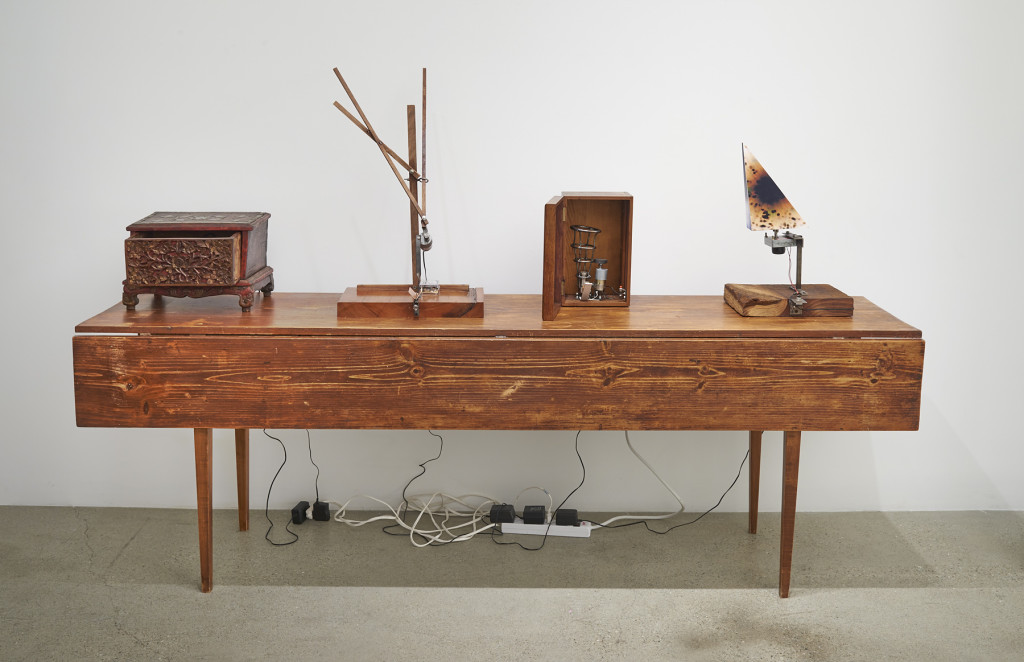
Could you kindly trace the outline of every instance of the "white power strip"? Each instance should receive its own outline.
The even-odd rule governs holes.
[[[525,534],[569,537],[590,538],[591,528],[590,522],[580,522],[579,526],[569,526],[553,524],[525,524],[521,518],[516,517],[514,523],[501,523],[501,530],[503,534]]]

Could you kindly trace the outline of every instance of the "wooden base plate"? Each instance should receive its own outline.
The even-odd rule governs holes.
[[[564,307],[628,307],[628,302],[617,295],[609,295],[607,298],[599,300],[582,300],[578,299],[573,295],[564,295],[561,304]]]
[[[359,285],[354,288],[348,287],[337,302],[337,317],[342,318],[364,319],[371,318],[417,319],[408,285]],[[418,318],[484,318],[484,301],[483,288],[472,288],[467,285],[441,285],[437,294],[425,294],[420,298]]]
[[[805,302],[800,315],[791,315],[789,297],[794,293],[790,285],[778,284],[768,284],[754,285],[729,283],[725,285],[724,299],[739,315],[750,317],[851,317],[853,313],[853,299],[830,285],[824,284],[803,284]]]

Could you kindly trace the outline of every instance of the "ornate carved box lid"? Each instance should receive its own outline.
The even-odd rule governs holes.
[[[125,228],[131,232],[148,231],[196,232],[215,231],[249,231],[268,220],[271,214],[263,212],[155,212]]]

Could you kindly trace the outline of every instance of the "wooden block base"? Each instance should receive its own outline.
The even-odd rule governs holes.
[[[789,298],[794,293],[790,285],[778,284],[768,284],[754,285],[729,283],[725,285],[724,296],[726,303],[741,316],[754,317],[851,317],[853,313],[853,299],[830,285],[824,284],[805,284],[802,289],[807,293],[802,297],[807,302],[803,305],[801,314],[795,315],[791,313]]]
[[[484,318],[484,301],[483,288],[471,288],[466,285],[441,285],[437,294],[423,294],[420,299],[417,317],[408,285],[360,285],[354,288],[347,288],[337,302],[337,317],[342,318],[362,319],[375,318],[408,319],[425,318]]]

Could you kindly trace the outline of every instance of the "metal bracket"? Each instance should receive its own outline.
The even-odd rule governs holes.
[[[801,297],[807,294],[802,288],[802,251],[804,243],[802,235],[793,234],[787,230],[781,237],[776,230],[772,236],[765,233],[764,240],[765,244],[772,249],[773,254],[784,254],[786,249],[794,247],[797,249],[796,266],[796,279],[794,288],[794,296],[800,301],[796,305],[799,307],[806,303]]]

